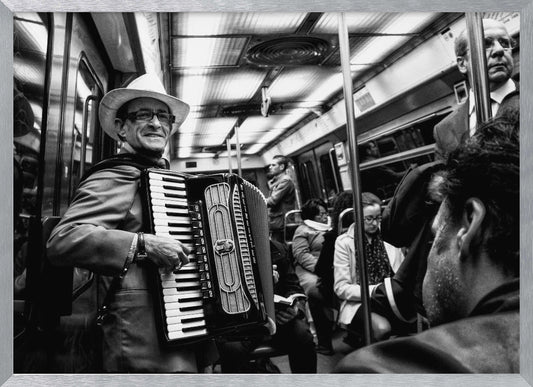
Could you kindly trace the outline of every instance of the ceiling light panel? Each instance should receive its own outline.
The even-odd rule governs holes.
[[[391,13],[361,12],[348,12],[344,14],[345,16],[345,22],[349,33],[369,33],[378,31],[379,25],[387,24],[396,17],[397,14]],[[338,13],[325,13],[317,23],[312,33],[319,33],[338,34]]]
[[[193,106],[202,105],[213,103],[218,105],[227,104],[248,103],[259,87],[265,77],[266,72],[256,69],[241,69],[239,72],[231,69],[218,69],[220,70],[186,71],[175,72],[173,75],[174,94],[181,99]]]
[[[237,119],[233,117],[221,117],[217,118],[212,118],[196,119],[186,120],[178,130],[179,134],[190,134],[208,136],[212,136],[224,139],[227,134],[234,126]]]
[[[279,136],[285,132],[285,129],[275,129],[267,131],[248,131],[244,132],[240,130],[238,134],[239,138],[239,144],[249,144],[253,145],[254,144],[261,143],[265,144],[269,142],[268,137],[274,138]],[[235,135],[230,140],[231,144],[235,144]]]
[[[255,144],[245,149],[243,153],[246,155],[254,155],[256,154],[263,149],[266,145],[267,144]]]
[[[429,23],[439,16],[439,13],[417,12],[411,13],[401,13],[384,29],[384,33],[392,34],[415,33],[421,32]]]
[[[186,134],[183,136],[191,136],[192,144],[196,147],[204,147],[217,146],[225,143],[226,133],[222,132],[218,132],[218,133],[206,135],[194,135]]]
[[[343,84],[335,81],[334,75],[339,73],[338,68],[314,66],[308,66],[296,68],[286,68],[268,89],[273,102],[323,102],[330,98],[332,93],[336,92]],[[319,94],[314,92],[317,88],[321,88],[323,92]],[[309,85],[315,85],[310,89]]]
[[[244,48],[248,39],[245,37],[228,38],[222,37],[221,38],[211,37],[205,38],[199,37],[193,38],[172,38],[172,66],[175,68],[206,68],[220,66],[234,66],[238,64]]]
[[[286,130],[303,118],[307,113],[298,113],[300,114],[280,115],[271,115],[267,117],[259,116],[255,116],[249,117],[243,122],[239,128],[239,133],[258,132],[264,133],[273,130]]]
[[[362,46],[355,48],[350,62],[352,64],[365,64],[378,63],[404,43],[411,39],[412,35],[401,35],[404,34],[414,34],[419,32],[439,15],[436,13],[409,13],[393,14],[397,16],[379,31],[384,34],[392,34],[389,36],[376,36],[372,38],[361,41]],[[380,50],[375,50],[377,46]]]
[[[263,34],[275,32],[280,34],[289,33],[293,33],[301,23],[305,17],[307,13],[174,13],[172,16],[172,34],[176,36],[208,36],[228,34],[249,34],[253,31],[254,34]]]

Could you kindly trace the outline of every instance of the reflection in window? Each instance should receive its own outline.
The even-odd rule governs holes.
[[[76,89],[74,123],[74,128],[72,133],[73,139],[72,143],[73,145],[71,157],[71,171],[69,189],[69,201],[71,200],[80,179],[85,171],[87,171],[93,164],[98,154],[98,139],[95,138],[97,120],[97,103],[102,94],[103,94],[84,59],[80,63],[77,76]],[[81,163],[82,155],[84,155],[85,163]]]
[[[13,94],[14,120],[13,137],[14,181],[14,293],[15,299],[25,299],[26,272],[29,225],[29,218],[38,214],[37,189],[39,170],[39,160],[46,62],[46,52],[48,36],[47,20],[43,20],[38,13],[21,13],[14,16],[13,45],[14,49],[13,58],[14,89]],[[15,319],[16,331],[18,325]]]

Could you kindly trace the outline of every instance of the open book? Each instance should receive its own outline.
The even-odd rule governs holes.
[[[306,294],[300,293],[295,293],[287,297],[279,296],[281,295],[274,294],[274,302],[275,306],[285,306],[287,307],[294,306],[298,300],[306,300],[307,298]]]

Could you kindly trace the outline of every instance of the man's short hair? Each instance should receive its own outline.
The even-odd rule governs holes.
[[[275,159],[276,159],[279,164],[284,166],[284,170],[287,170],[288,167],[290,162],[289,158],[285,156],[281,155],[276,155],[272,158]]]
[[[497,262],[510,273],[518,276],[519,269],[519,127],[518,114],[509,114],[504,117],[493,119],[477,129],[475,135],[464,144],[451,153],[447,160],[443,181],[440,188],[450,211],[451,221],[460,219],[466,200],[473,197],[480,199],[486,208],[486,216],[484,220],[484,249],[495,263]]]
[[[466,29],[463,29],[457,37],[454,42],[454,49],[456,57],[462,57],[466,55],[468,48],[468,41],[467,36]],[[494,19],[483,19],[484,25],[489,23],[494,24],[501,24],[507,31],[507,29],[503,23]],[[514,44],[514,41],[511,37],[511,40]]]
[[[466,55],[468,48],[468,43],[466,34],[466,30],[463,30],[457,37],[454,42],[454,49],[456,57],[462,57]]]
[[[381,206],[381,202],[380,198],[376,195],[370,192],[362,192],[361,196],[363,209],[366,206],[371,206],[377,204]]]

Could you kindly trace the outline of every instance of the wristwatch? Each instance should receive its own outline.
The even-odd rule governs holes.
[[[137,233],[138,237],[137,250],[136,255],[134,261],[136,263],[145,261],[147,258],[147,251],[146,253],[144,234],[143,232],[139,232]]]

